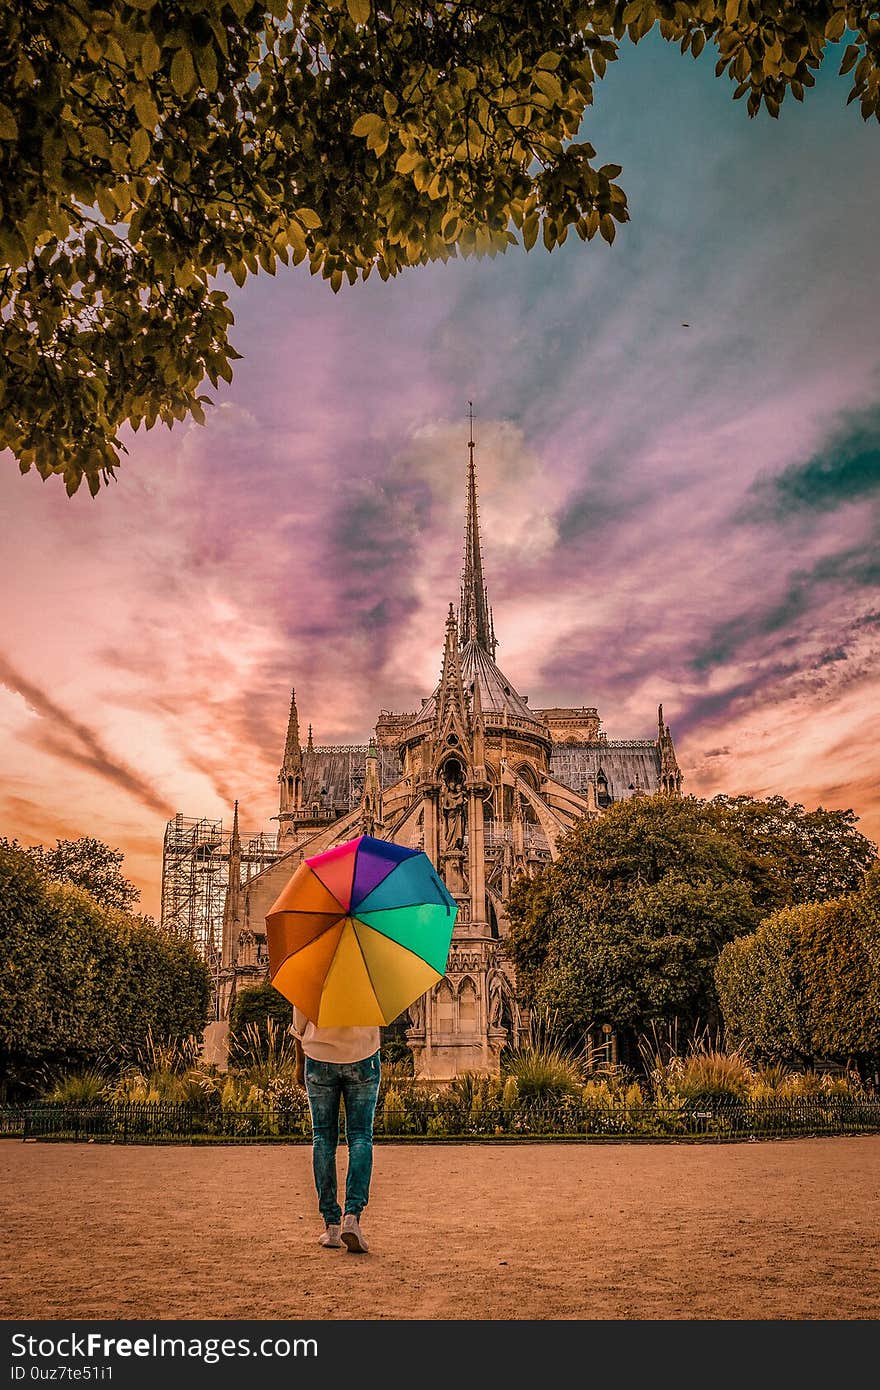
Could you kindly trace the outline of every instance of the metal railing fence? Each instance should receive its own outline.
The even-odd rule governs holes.
[[[375,1139],[487,1141],[541,1139],[646,1141],[703,1140],[723,1141],[880,1132],[880,1099],[863,1099],[830,1095],[747,1102],[716,1098],[665,1105],[588,1104],[569,1102],[466,1104],[452,1095],[411,1092],[381,1099],[375,1116]],[[73,1102],[38,1102],[0,1107],[0,1136],[30,1140],[55,1140],[124,1143],[184,1143],[311,1142],[310,1116],[304,1099],[292,1105],[252,1108],[163,1103]],[[344,1138],[344,1112],[340,1132]]]

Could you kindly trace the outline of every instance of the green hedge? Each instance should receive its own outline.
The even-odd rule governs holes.
[[[754,933],[724,946],[715,972],[728,1043],[749,1046],[760,1058],[811,1063],[819,1057],[844,1063],[853,1058],[870,1071],[880,1058],[880,870],[870,872],[862,890],[836,899],[789,908],[769,916]]]
[[[5,847],[0,850],[0,1082],[5,1088],[26,1089],[48,1071],[92,1064],[108,1057],[116,1061],[134,1055],[151,1034],[155,1041],[201,1033],[208,1016],[211,985],[207,968],[190,945],[168,935],[152,924],[99,904],[83,890],[43,878],[25,854]]]

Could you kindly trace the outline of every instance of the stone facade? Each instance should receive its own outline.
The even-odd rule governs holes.
[[[364,832],[426,851],[460,906],[445,978],[408,1010],[406,1035],[419,1077],[444,1081],[463,1071],[497,1072],[502,1048],[519,1041],[525,1022],[517,1001],[515,974],[504,949],[508,926],[505,906],[514,877],[535,871],[556,856],[558,837],[579,818],[597,816],[616,799],[660,790],[677,795],[682,781],[671,736],[660,707],[657,739],[608,741],[595,707],[532,709],[495,662],[497,644],[483,576],[473,437],[469,442],[465,559],[457,612],[448,605],[438,686],[415,713],[380,712],[368,746],[315,746],[310,725],[305,748],[301,743],[295,694],[292,698],[279,780],[279,859],[244,882],[236,852],[237,812],[231,849],[220,977],[221,1015],[228,1011],[234,992],[266,974],[266,913],[301,860]]]

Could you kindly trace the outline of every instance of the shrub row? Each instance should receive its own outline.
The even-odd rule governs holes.
[[[42,876],[24,853],[3,847],[0,851],[0,1082],[13,1088],[34,1085],[41,1074],[64,1067],[88,1066],[111,1054],[116,1058],[132,1057],[150,1040],[200,1033],[209,1011],[210,981],[206,966],[188,944],[170,936],[149,922],[102,905],[80,888],[55,883]]]

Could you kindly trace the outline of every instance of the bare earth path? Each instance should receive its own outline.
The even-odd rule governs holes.
[[[367,1257],[320,1249],[308,1147],[129,1147],[1,1142],[0,1314],[4,1318],[254,1318],[877,1319],[880,1307],[880,1136],[718,1146],[377,1145],[372,1201],[363,1223],[374,1247]]]

